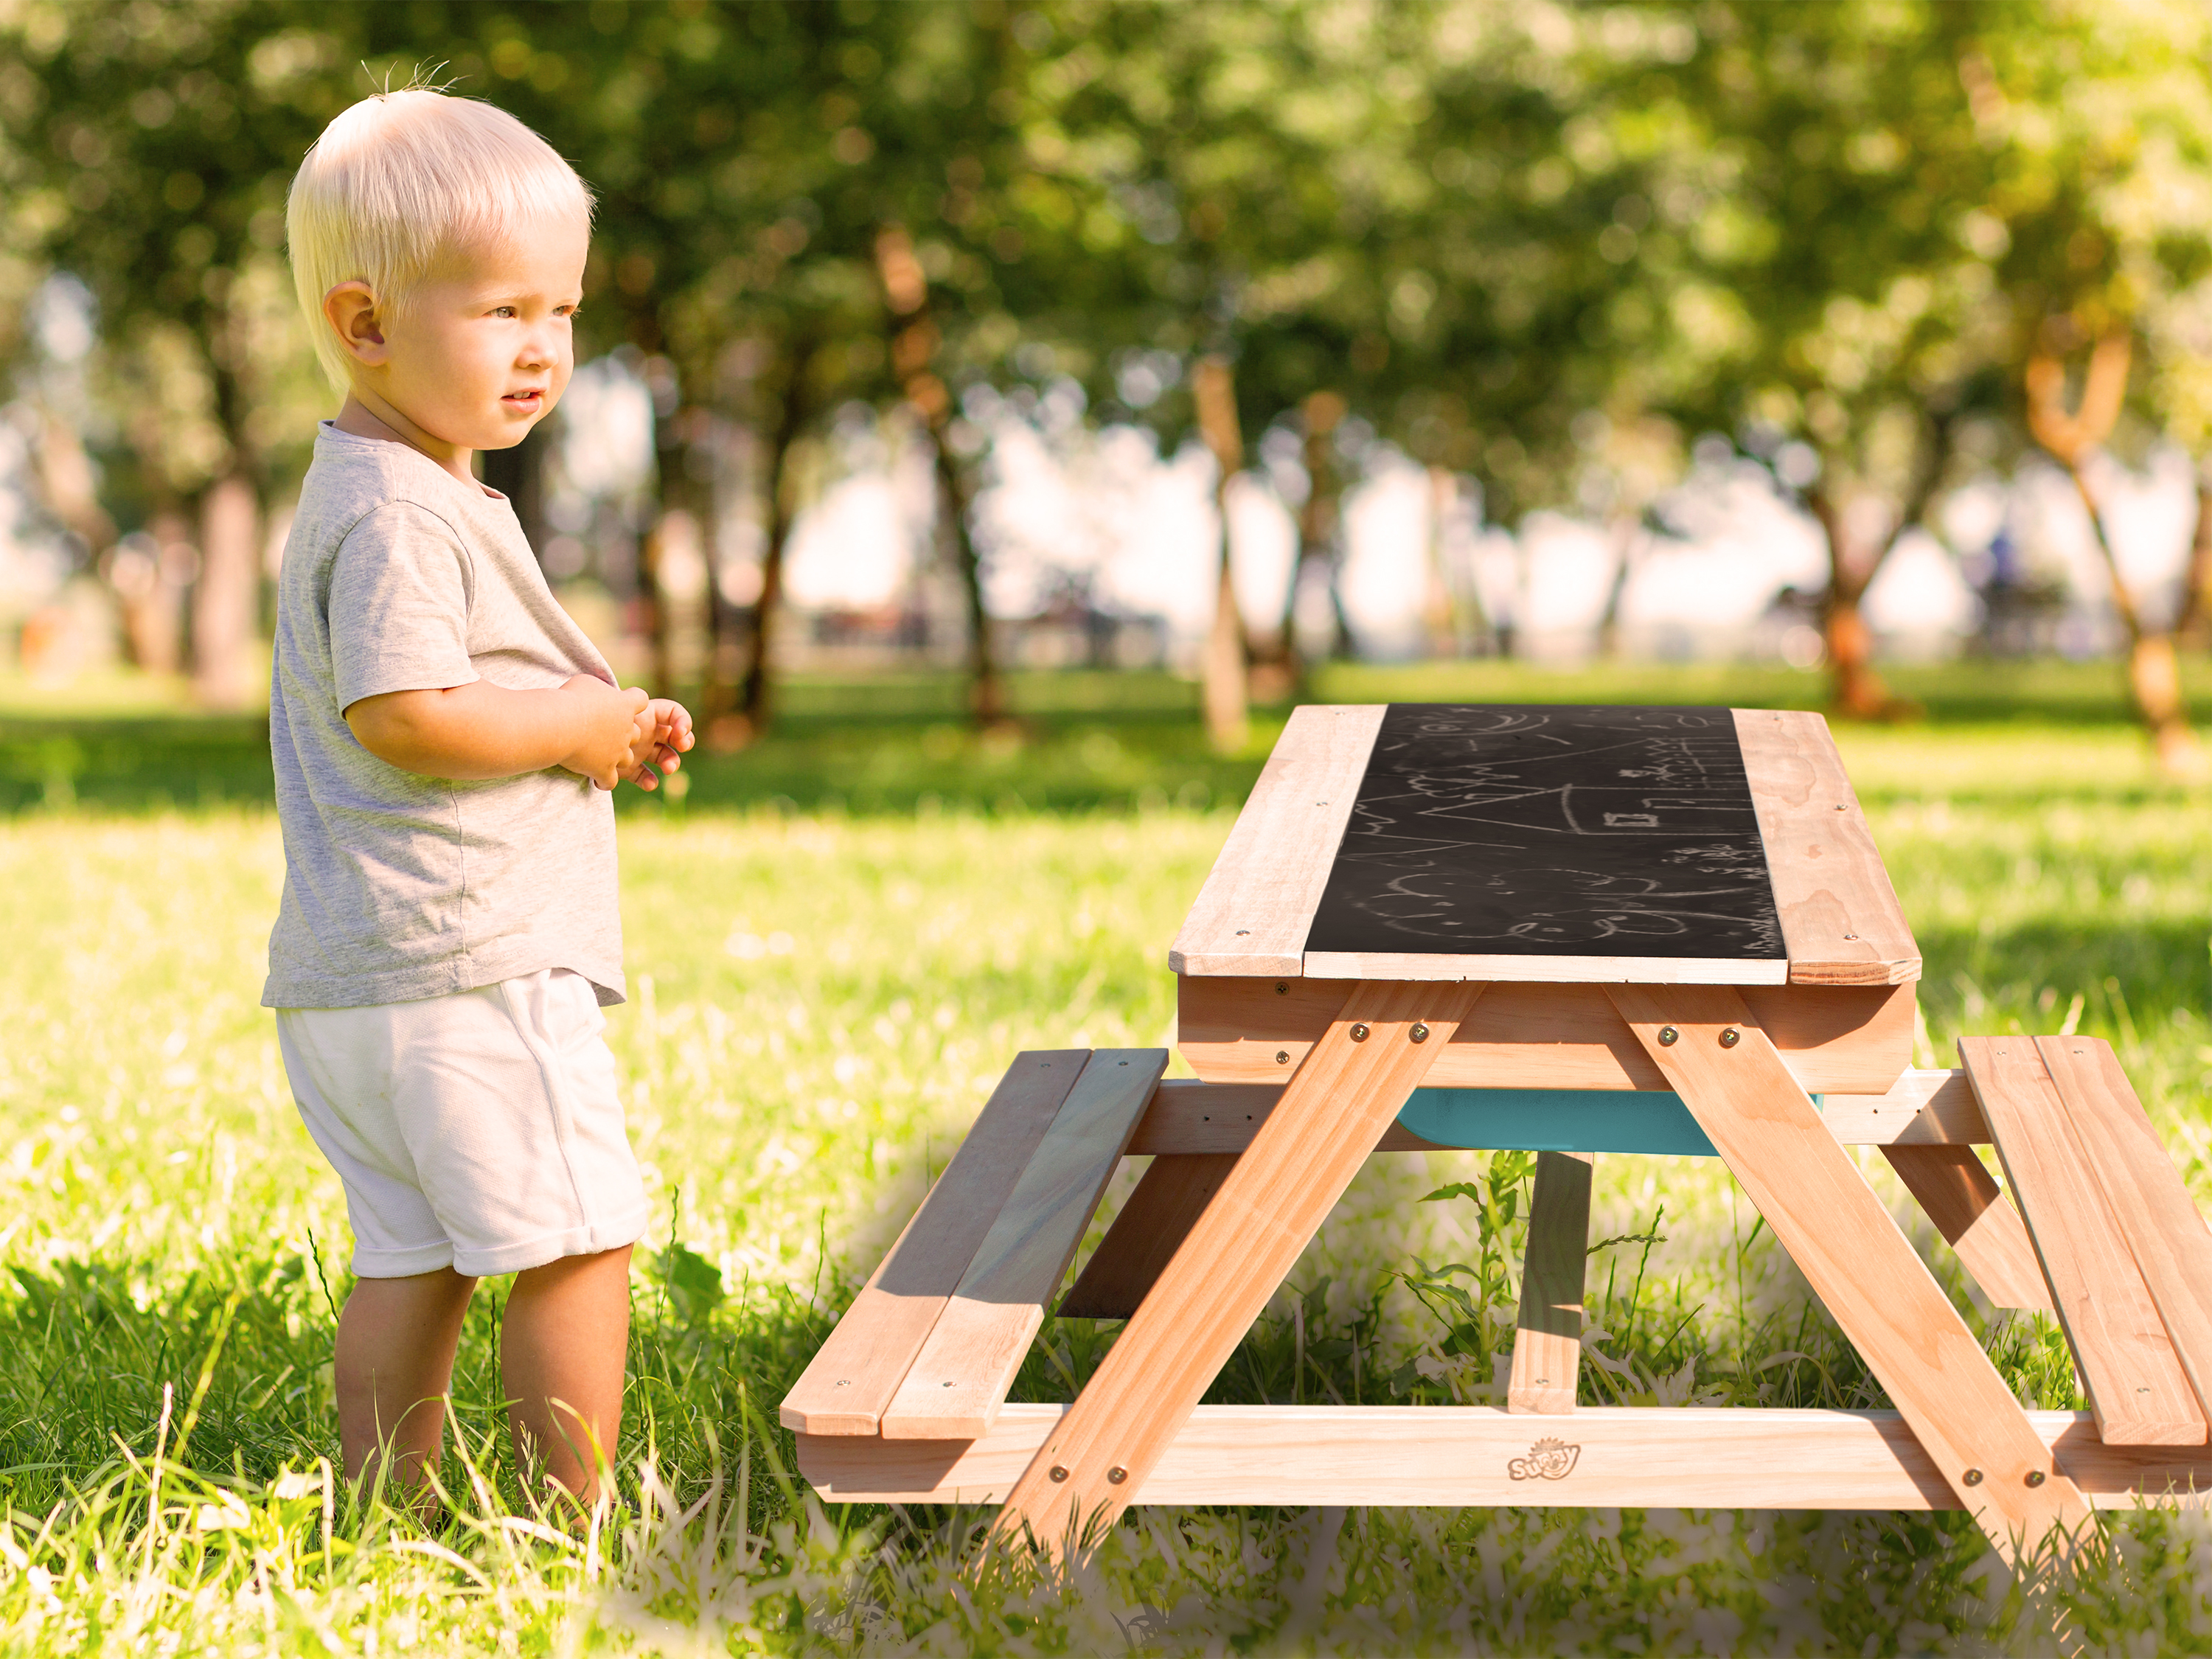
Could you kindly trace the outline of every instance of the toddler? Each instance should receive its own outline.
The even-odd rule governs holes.
[[[400,1497],[418,1490],[441,1453],[442,1409],[465,1309],[480,1276],[513,1274],[501,1336],[501,1375],[520,1467],[590,1504],[618,1432],[628,1329],[628,1258],[648,1219],[599,1010],[623,1000],[611,791],[623,779],[649,789],[694,742],[684,708],[625,689],[551,596],[507,500],[473,479],[472,453],[514,445],[556,405],[569,378],[592,202],[586,185],[541,137],[489,105],[413,88],[364,100],[335,118],[303,161],[288,200],[288,238],[298,292],[322,363],[345,398],[337,419],[322,423],[283,556],[270,721],[287,872],[265,989],[289,1081],[309,1133],[343,1179],[356,1249],[334,1361],[343,1462],[349,1479],[379,1472]]]

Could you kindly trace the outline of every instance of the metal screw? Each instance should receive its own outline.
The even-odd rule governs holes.
[[[1279,1050],[1276,1052],[1275,1059],[1278,1064],[1288,1064],[1291,1057],[1286,1050]]]
[[[1842,937],[1847,940],[1856,940],[1859,936],[1855,933],[1845,933]]]
[[[1843,804],[1838,804],[1834,805],[1832,810],[1838,811],[1844,811],[1847,810],[1847,806]]]
[[[1275,987],[1275,993],[1279,995],[1286,994],[1286,985],[1279,981]]]
[[[956,1386],[955,1381],[949,1380],[943,1382],[940,1386],[945,1389],[950,1389]]]
[[[1663,1026],[1657,1034],[1657,1039],[1662,1046],[1672,1046],[1679,1041],[1679,1032],[1674,1026]]]
[[[1977,1468],[1969,1468],[1963,1472],[1962,1483],[1968,1486],[1976,1486],[1982,1483],[1984,1477],[1983,1471]]]
[[[850,1379],[839,1379],[835,1385],[841,1388],[848,1386],[850,1386]]]
[[[1426,1042],[1430,1034],[1429,1030],[1425,1024],[1417,1023],[1410,1029],[1409,1035],[1410,1040],[1416,1044]]]
[[[1055,1483],[1065,1482],[1068,1478],[1069,1471],[1066,1466],[1055,1464],[1049,1469],[1049,1478]]]
[[[1125,1467],[1115,1466],[1109,1469],[1107,1477],[1110,1484],[1119,1485],[1124,1483],[1127,1477],[1127,1472]]]
[[[1235,936],[1241,937],[1249,936],[1250,930],[1247,930],[1241,929],[1236,931]]]
[[[1738,1029],[1731,1026],[1724,1029],[1720,1034],[1718,1040],[1721,1046],[1724,1048],[1732,1048],[1737,1045],[1741,1040],[1741,1034]]]
[[[1370,1035],[1370,1028],[1365,1023],[1355,1023],[1351,1026],[1349,1035],[1353,1042],[1364,1042]]]
[[[2031,1488],[2039,1487],[2047,1480],[2046,1472],[2038,1469],[2028,1471],[2025,1477],[2025,1484]]]

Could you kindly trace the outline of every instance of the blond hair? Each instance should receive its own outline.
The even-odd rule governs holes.
[[[350,389],[350,360],[323,308],[329,290],[347,281],[364,281],[380,309],[404,308],[409,292],[459,247],[507,241],[541,216],[592,214],[591,190],[550,144],[514,117],[489,104],[417,87],[371,96],[349,107],[329,124],[297,171],[287,204],[287,237],[296,289],[321,366],[341,392]]]

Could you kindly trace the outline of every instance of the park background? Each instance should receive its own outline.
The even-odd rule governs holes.
[[[2212,618],[2212,25],[2190,4],[1276,3],[320,4],[0,0],[0,964],[12,1015],[0,1079],[0,1642],[9,1651],[823,1650],[2035,1650],[2049,1635],[1956,1517],[1512,1511],[1143,1513],[1070,1582],[976,1571],[968,1516],[809,1509],[773,1407],[1018,1048],[1173,1043],[1166,943],[1296,701],[1654,701],[1827,708],[1925,953],[1923,1065],[1963,1030],[2088,1030],[2112,1040],[2194,1187],[2212,1144],[2212,842],[2190,707]],[[327,386],[318,379],[283,258],[283,194],[301,153],[339,108],[421,74],[514,111],[573,160],[600,196],[574,386],[541,434],[486,460],[562,598],[629,678],[693,702],[708,740],[662,797],[621,803],[632,1000],[612,1030],[660,1219],[640,1261],[623,1513],[580,1541],[544,1529],[512,1481],[496,1428],[495,1291],[473,1316],[459,1376],[451,1514],[428,1529],[333,1490],[327,1360],[347,1249],[342,1200],[295,1121],[258,991],[281,872],[264,720],[270,576]],[[1372,1168],[1210,1398],[1486,1400],[1510,1328],[1527,1171],[1508,1154]],[[1646,1158],[1601,1166],[1590,1401],[1880,1405],[1881,1393],[1714,1164]],[[2109,1557],[2057,1590],[2095,1643],[2189,1649],[2212,1640],[2212,1550],[2189,1515],[2120,1521]],[[2081,1403],[2056,1327],[1990,1309],[1922,1224],[1915,1234],[2030,1404]],[[1066,1398],[1113,1332],[1052,1321],[1018,1397]]]

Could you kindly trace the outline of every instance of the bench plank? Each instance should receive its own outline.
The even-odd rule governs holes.
[[[1517,1413],[1564,1414],[1576,1410],[1594,1156],[1584,1153],[1540,1152],[1534,1183],[1520,1304],[1508,1386],[1507,1410]]]
[[[1733,710],[1782,927],[1791,983],[1826,985],[1895,984],[1920,978],[1923,959],[1822,716],[1808,711]]]
[[[1299,975],[1305,941],[1355,801],[1385,710],[1383,705],[1306,706],[1294,709],[1171,947],[1169,963],[1179,975]]]
[[[1059,1316],[1125,1320],[1130,1317],[1237,1160],[1237,1153],[1157,1156],[1127,1200],[1097,1249],[1056,1310]]]
[[[1892,1144],[1881,1146],[1886,1158],[1978,1285],[1996,1305],[2048,1312],[2055,1310],[2024,1223],[1970,1146],[1916,1146]]]
[[[2046,1036],[2035,1042],[2101,1183],[2200,1405],[2212,1408],[2212,1237],[2179,1173],[2168,1158],[2109,1044],[2095,1038]]]
[[[1991,1128],[2009,1186],[2020,1204],[2102,1437],[2114,1445],[2197,1445],[2207,1442],[2207,1424],[2100,1178],[2069,1122],[2067,1109],[2033,1038],[1961,1037],[1959,1052]]]
[[[1165,1049],[1101,1049],[1094,1052],[1001,1207],[992,1212],[988,1231],[881,1419],[880,1432],[887,1439],[974,1438],[988,1429],[1043,1318],[1044,1306],[1056,1291],[1168,1061]]]
[[[1091,1056],[1088,1050],[1022,1052],[1009,1067],[965,1139],[904,1231],[780,1406],[779,1420],[785,1427],[810,1435],[872,1435],[987,1234]]]

